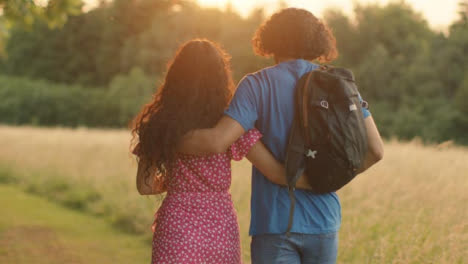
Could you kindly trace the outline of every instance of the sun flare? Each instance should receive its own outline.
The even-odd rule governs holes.
[[[200,5],[207,6],[225,6],[228,2],[228,0],[197,0]]]
[[[368,4],[371,3],[385,4],[393,1],[391,0],[357,0],[353,1],[347,0],[333,0],[323,1],[301,0],[217,0],[196,0],[197,3],[204,7],[213,7],[223,9],[229,4],[238,12],[244,16],[248,15],[254,9],[258,7],[264,8],[267,14],[276,11],[279,6],[283,3],[287,6],[303,8],[307,9],[320,17],[325,9],[331,7],[339,9],[348,14],[353,13],[354,3]],[[458,6],[459,0],[434,1],[420,0],[407,0],[406,2],[413,6],[417,12],[421,12],[431,25],[437,28],[448,25],[457,17]],[[444,10],[444,12],[440,12],[440,10]]]
[[[275,3],[280,1],[272,0],[274,1],[254,0],[256,1],[248,0],[197,0],[198,4],[205,7],[215,7],[223,9],[228,5],[229,5],[241,14],[246,15],[253,9],[257,7],[263,7],[268,9],[268,6],[269,5],[275,5]]]

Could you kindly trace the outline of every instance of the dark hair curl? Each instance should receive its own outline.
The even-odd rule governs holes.
[[[183,136],[189,131],[195,129],[208,128],[214,126],[221,117],[232,96],[233,90],[233,84],[229,62],[230,56],[216,44],[208,40],[202,39],[196,39],[183,44],[176,53],[175,57],[168,65],[168,70],[164,82],[153,96],[152,101],[143,107],[132,123],[133,146],[138,140],[137,153],[139,160],[144,160],[145,183],[148,183],[148,177],[155,173],[167,184],[169,179],[169,171],[177,156],[176,147]]]
[[[329,62],[337,58],[338,54],[336,47],[336,40],[330,29],[310,12],[304,9],[292,8],[286,8],[274,14],[258,28],[252,40],[254,50],[258,55],[265,56],[274,56],[278,58],[290,58],[312,60],[316,60],[320,62]]]

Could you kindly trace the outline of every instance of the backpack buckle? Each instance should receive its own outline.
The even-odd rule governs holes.
[[[323,100],[320,102],[320,106],[326,109],[330,108],[329,107],[329,103],[327,101]]]
[[[367,101],[362,101],[361,104],[362,108],[369,109],[369,105]]]

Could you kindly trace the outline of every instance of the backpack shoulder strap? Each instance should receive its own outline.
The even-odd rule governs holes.
[[[295,196],[294,190],[295,192],[295,187],[291,186],[288,186],[288,190],[290,201],[290,208],[289,212],[288,225],[287,229],[286,234],[289,238],[290,234],[290,231],[292,227],[294,215],[295,205],[296,201]],[[302,166],[297,170],[296,175],[295,179],[296,178],[297,180],[304,171],[304,167]]]
[[[307,73],[308,75],[305,83],[303,87],[300,87],[303,89],[302,96],[302,124],[304,131],[307,131],[308,125],[308,113],[309,93],[309,87],[313,71]],[[310,135],[308,133],[304,133],[305,135],[305,141],[306,145],[310,145],[311,143]]]
[[[303,98],[299,98],[302,104],[299,106],[303,109],[296,109],[302,112],[302,117],[301,124],[303,127],[304,131],[306,131],[308,124],[308,109],[309,87],[313,71],[307,72],[307,78],[303,86],[298,88],[301,89],[295,92]],[[288,186],[288,190],[290,201],[290,205],[288,225],[286,232],[286,236],[290,236],[290,231],[292,227],[295,207],[295,183],[294,186]],[[297,170],[294,179],[298,179],[304,171],[304,167],[302,163]],[[308,133],[304,133],[306,138],[304,138],[306,145],[310,145],[311,141],[310,137]]]

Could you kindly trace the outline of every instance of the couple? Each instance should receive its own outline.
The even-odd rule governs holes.
[[[300,76],[320,66],[310,61],[329,62],[337,56],[335,39],[330,30],[310,12],[302,9],[288,8],[273,15],[258,28],[252,42],[257,55],[274,57],[277,64],[246,76],[241,80],[232,98],[233,86],[227,54],[217,45],[207,40],[192,40],[181,47],[170,64],[164,82],[150,103],[145,106],[136,118],[133,125],[133,135],[139,142],[134,151],[139,156],[139,166],[137,176],[137,187],[141,194],[155,194],[167,191],[167,195],[156,214],[154,228],[152,263],[205,263],[228,264],[241,262],[239,231],[236,214],[229,191],[231,180],[231,160],[239,160],[245,157],[253,163],[250,231],[252,263],[335,263],[337,258],[338,232],[341,221],[341,210],[338,196],[334,193],[317,195],[306,190],[310,187],[304,177],[299,178],[295,192],[296,204],[291,233],[286,235],[290,203],[283,164],[286,152],[288,135],[294,116],[294,88]],[[379,133],[369,112],[363,109],[368,137],[369,148],[362,172],[382,158],[383,148]]]

